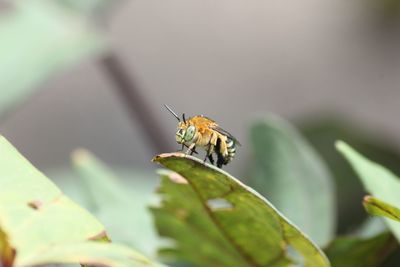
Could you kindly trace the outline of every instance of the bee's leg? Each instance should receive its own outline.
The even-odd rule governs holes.
[[[221,148],[221,140],[219,139],[218,138],[216,147],[217,161],[217,167],[222,168],[223,163],[224,165],[225,159],[220,150]]]
[[[218,156],[217,163],[217,167],[222,168],[223,163],[224,165],[225,160],[222,154],[221,153],[217,153],[217,158]]]
[[[185,147],[189,148],[190,147],[185,144],[182,144],[182,148],[177,151],[177,152],[181,152],[184,150],[184,146]],[[192,153],[198,154],[198,153],[195,149],[194,147],[192,150]]]
[[[208,158],[211,164],[214,165],[214,160],[212,154],[210,154],[209,156],[208,154]]]
[[[211,146],[209,145],[207,150],[206,153],[205,157],[203,161],[203,164],[204,162],[205,164],[207,159],[210,154]]]
[[[212,157],[213,146],[210,144],[208,147],[205,158],[204,159],[204,163],[206,162],[207,158],[208,158],[211,164],[214,164],[214,161]]]
[[[187,152],[186,150],[186,155],[191,155],[195,152],[195,148],[196,144],[194,143],[192,143],[188,148]]]

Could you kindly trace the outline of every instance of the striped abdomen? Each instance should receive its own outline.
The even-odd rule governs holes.
[[[226,148],[226,154],[225,151],[221,151],[221,138],[218,138],[216,147],[216,151],[215,151],[218,157],[217,164],[217,166],[221,168],[222,166],[227,164],[232,160],[235,155],[236,151],[236,144],[234,140],[228,137],[227,138],[225,142]]]
[[[228,137],[226,141],[227,151],[228,151],[228,155],[226,159],[226,163],[225,164],[232,160],[234,158],[236,151],[236,144],[234,140]]]

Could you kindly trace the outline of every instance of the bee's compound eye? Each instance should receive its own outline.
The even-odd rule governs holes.
[[[186,140],[184,141],[190,141],[194,138],[196,130],[195,126],[192,125],[188,127],[186,131],[184,139]]]
[[[183,139],[185,134],[185,130],[184,129],[180,129],[176,132],[176,136],[182,139]]]
[[[176,141],[181,144],[182,143],[184,142],[184,137],[185,133],[184,129],[179,129],[176,133]]]

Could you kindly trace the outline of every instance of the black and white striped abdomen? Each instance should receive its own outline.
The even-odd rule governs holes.
[[[234,158],[236,151],[236,144],[235,140],[232,139],[228,137],[226,141],[227,150],[228,154],[226,161],[228,162],[232,160]]]

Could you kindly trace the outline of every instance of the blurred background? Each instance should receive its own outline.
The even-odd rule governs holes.
[[[363,194],[359,183],[349,169],[335,169],[334,164],[349,168],[335,154],[332,141],[343,138],[367,155],[398,172],[400,129],[398,121],[400,93],[400,49],[399,0],[368,0],[234,1],[142,0],[128,1],[86,0],[10,1],[0,0],[0,77],[1,131],[35,166],[44,171],[63,167],[69,164],[71,152],[78,147],[86,148],[110,165],[151,170],[157,168],[150,161],[155,154],[178,149],[174,137],[177,121],[164,109],[163,104],[169,104],[179,114],[184,112],[188,115],[204,114],[216,120],[242,142],[236,160],[226,169],[236,176],[246,176],[252,152],[248,134],[248,129],[252,119],[272,112],[294,122],[328,162],[329,166],[336,175],[340,212],[358,216],[354,223],[360,222],[365,214],[359,202]],[[353,229],[354,224],[346,222],[344,214],[339,221],[339,231],[343,233]],[[339,201],[350,200],[355,204],[345,208]]]
[[[400,124],[396,123],[399,111],[400,55],[399,51],[400,37],[398,29],[390,25],[382,25],[381,12],[367,0],[341,1],[336,0],[270,1],[150,1],[120,1],[106,16],[98,28],[109,43],[109,48],[122,60],[127,73],[134,82],[163,131],[159,135],[171,148],[175,148],[174,137],[176,122],[164,108],[162,104],[167,103],[179,113],[185,112],[189,115],[204,114],[213,118],[236,135],[243,145],[232,169],[239,170],[247,150],[247,124],[254,115],[273,112],[294,120],[323,115],[325,111],[357,122],[379,136],[391,136],[395,145],[400,138]],[[149,160],[154,154],[144,135],[139,123],[133,124],[101,62],[102,55],[76,62],[35,86],[42,90],[2,122],[1,131],[15,144],[40,168],[65,163],[74,147],[83,146],[93,151],[107,162],[151,167]],[[36,34],[46,39],[46,32],[38,28]],[[25,46],[33,52],[39,48],[33,43]],[[25,42],[22,33],[18,41]],[[26,59],[22,59],[18,64],[24,65]],[[1,88],[5,95],[8,88]],[[10,8],[2,13],[11,13]]]

